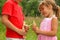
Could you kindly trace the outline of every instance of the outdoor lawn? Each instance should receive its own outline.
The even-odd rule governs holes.
[[[37,40],[37,36],[34,32],[33,30],[32,32],[32,28],[31,27],[32,27],[31,23],[32,25],[32,23],[34,19],[39,27],[39,24],[42,19],[43,18],[38,17],[34,18],[35,17],[26,17],[26,19],[25,20],[28,25],[31,25],[30,27],[29,31],[28,31],[27,35],[26,40]],[[1,19],[0,17],[0,40],[6,40],[5,37],[5,33],[6,29],[5,31],[5,26],[2,24]],[[57,34],[58,40],[60,40],[60,25],[58,27],[58,33]],[[60,24],[60,20],[59,23]]]

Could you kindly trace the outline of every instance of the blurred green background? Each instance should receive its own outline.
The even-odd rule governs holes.
[[[40,16],[40,13],[38,11],[38,6],[41,0],[22,0],[21,6],[22,4],[23,8],[23,9],[25,16],[32,16],[37,17],[35,16]],[[0,0],[0,13],[1,15],[1,10],[3,5],[6,0]],[[55,0],[58,5],[60,5],[60,0]]]
[[[22,3],[20,3],[23,8],[23,11],[26,17],[25,21],[26,21],[28,25],[32,24],[32,22],[34,19],[39,27],[40,22],[42,19],[42,18],[39,12],[38,13],[38,8],[39,2],[42,0],[23,0]],[[0,0],[0,40],[6,40],[5,37],[5,33],[6,29],[4,25],[2,24],[1,19],[1,13],[2,7],[4,3],[6,0]],[[37,36],[34,32],[34,30],[33,32],[31,27],[33,26],[30,26],[30,28],[27,34],[27,36],[26,40],[37,40]],[[58,33],[57,34],[58,40],[60,40],[60,25],[58,27]],[[55,0],[58,6],[59,4],[60,6],[60,0]],[[59,23],[60,24],[60,20]]]

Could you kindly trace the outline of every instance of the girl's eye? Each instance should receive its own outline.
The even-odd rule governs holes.
[[[43,11],[41,9],[38,11]]]
[[[41,8],[40,11],[44,10],[44,8]]]

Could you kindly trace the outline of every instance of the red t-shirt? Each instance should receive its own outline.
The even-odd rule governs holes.
[[[17,4],[19,3],[12,1],[7,1],[2,8],[2,15],[8,15],[10,17],[8,18],[11,23],[17,27],[17,28],[22,29],[24,18],[22,10],[22,7]],[[23,36],[18,34],[14,31],[10,29],[7,27],[6,33],[6,37],[15,38],[23,38]]]

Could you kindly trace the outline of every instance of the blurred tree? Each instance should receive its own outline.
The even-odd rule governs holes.
[[[60,0],[55,0],[58,5],[60,6]]]
[[[39,12],[38,11],[39,0],[23,0],[22,3],[23,9],[26,16],[40,16]]]
[[[40,12],[39,14],[38,9],[39,2],[42,0],[22,0],[21,6],[22,4],[23,8],[23,9],[25,16],[36,16],[34,17],[39,16],[40,16]],[[0,0],[0,13],[1,15],[1,11],[4,1],[5,3],[5,0],[1,1],[3,0]],[[60,0],[55,0],[58,5],[60,5]]]
[[[1,1],[3,0],[0,0],[0,14],[1,16],[1,11],[3,4],[5,1],[6,0]]]

